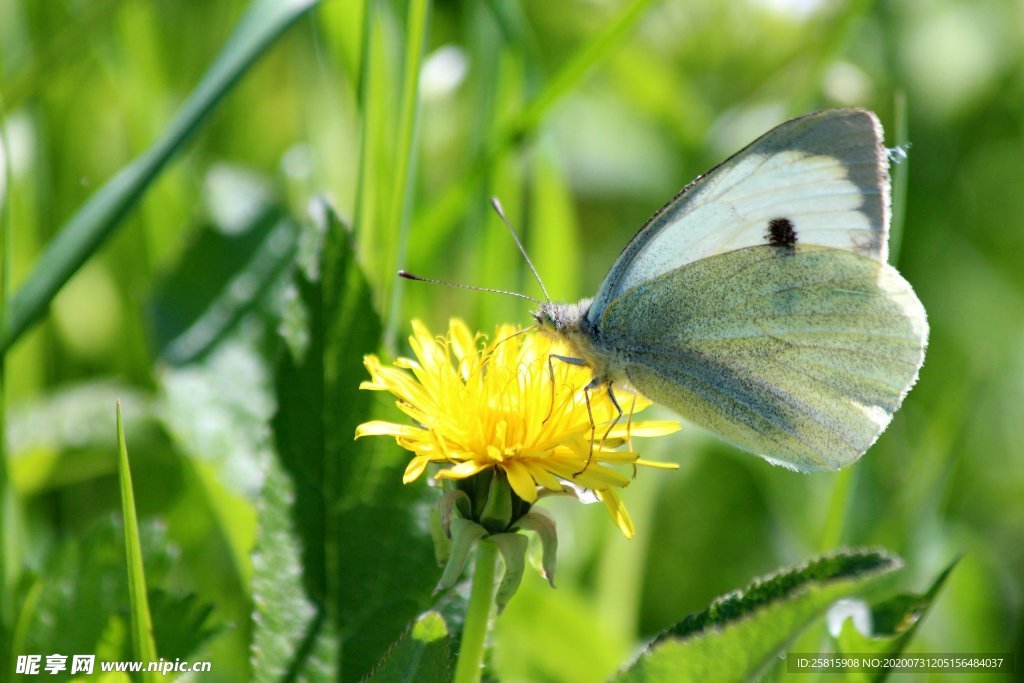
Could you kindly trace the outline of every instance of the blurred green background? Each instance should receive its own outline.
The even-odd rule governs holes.
[[[926,652],[1014,652],[1024,656],[1024,135],[1024,4],[1017,0],[819,1],[464,0],[431,2],[425,24],[399,2],[325,2],[300,18],[242,78],[132,209],[5,355],[3,633],[20,652],[125,652],[127,596],[120,542],[113,399],[123,403],[160,655],[212,660],[208,681],[264,677],[249,655],[263,625],[255,619],[253,550],[266,522],[259,514],[280,435],[272,419],[282,394],[280,368],[293,265],[324,198],[349,225],[382,323],[381,350],[402,353],[412,316],[441,333],[452,315],[485,332],[499,322],[528,323],[528,305],[516,299],[402,282],[393,277],[398,266],[426,276],[540,294],[487,198],[499,196],[554,298],[567,301],[591,294],[632,232],[684,184],[777,123],[811,109],[862,105],[879,113],[891,144],[910,143],[908,160],[897,168],[894,260],[928,310],[932,337],[920,380],[887,432],[858,464],[839,474],[799,475],[773,467],[691,428],[651,444],[642,455],[679,462],[679,472],[643,472],[624,495],[639,532],[630,542],[620,537],[600,507],[544,501],[560,524],[559,587],[553,591],[533,572],[496,626],[491,667],[501,681],[600,681],[633,655],[637,643],[757,575],[843,545],[881,545],[905,558],[904,587],[921,591],[958,553],[964,555],[910,649]],[[0,100],[4,155],[1,188],[8,303],[60,229],[102,185],[159,137],[248,10],[242,1],[0,0]],[[407,455],[382,443],[367,465],[400,473]],[[377,486],[378,502],[413,505],[398,475]],[[351,635],[343,606],[333,622],[343,661]],[[354,351],[339,381],[354,387],[364,378]],[[427,556],[419,579],[429,591],[440,571]],[[336,541],[339,552],[358,565],[362,548]],[[352,664],[341,678],[357,681],[367,670]],[[431,553],[427,540],[409,552]]]

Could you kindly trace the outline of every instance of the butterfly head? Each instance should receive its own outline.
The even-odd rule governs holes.
[[[566,304],[551,302],[542,302],[538,309],[533,312],[533,316],[541,331],[558,335],[564,335],[578,329],[586,323],[586,318],[592,299],[587,298],[575,304]]]
[[[568,356],[558,356],[562,360],[577,365],[584,365],[590,368],[593,374],[593,386],[611,381],[617,378],[622,379],[623,374],[616,358],[600,348],[598,341],[599,333],[595,325],[588,317],[592,302],[589,298],[574,304],[542,303],[533,315],[541,332],[545,333],[557,339],[564,344]]]

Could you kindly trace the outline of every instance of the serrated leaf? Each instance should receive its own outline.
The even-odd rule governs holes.
[[[258,498],[262,485],[262,458],[270,450],[269,435],[266,425],[275,410],[268,363],[249,340],[232,337],[224,341],[203,359],[183,367],[164,367],[158,374],[159,390],[159,416],[165,429],[179,449],[197,462],[209,463],[216,473],[216,481],[230,491],[251,500]],[[233,526],[226,521],[222,524],[227,529]]]
[[[259,534],[253,558],[253,574],[254,628],[252,654],[254,681],[267,683],[287,679],[290,674],[301,672],[303,679],[311,681],[331,681],[337,664],[337,657],[329,629],[324,628],[324,614],[308,598],[303,586],[303,568],[300,562],[300,548],[291,518],[294,495],[291,482],[275,460],[267,464],[264,492],[259,507]],[[316,647],[302,646],[307,642],[318,643]]]
[[[364,683],[446,683],[451,680],[451,654],[450,639],[447,626],[442,616],[436,612],[431,611],[421,616],[409,627],[407,631],[388,651],[384,658],[366,679]]]
[[[300,269],[296,274],[291,305],[302,310],[286,316],[289,336],[275,375],[279,410],[271,423],[282,466],[293,482],[295,495],[291,514],[300,542],[303,586],[308,600],[329,610],[325,623],[341,633],[341,680],[358,680],[367,674],[414,617],[426,609],[438,573],[428,529],[429,513],[418,508],[426,493],[423,486],[402,486],[402,473],[408,460],[394,445],[378,439],[354,441],[355,427],[371,417],[373,393],[357,389],[366,376],[361,357],[376,350],[382,329],[367,282],[356,261],[350,233],[325,203],[319,205],[318,217],[300,237]]]
[[[158,373],[159,389],[158,415],[176,448],[188,457],[185,461],[192,474],[189,488],[208,511],[199,523],[210,536],[224,542],[239,579],[247,577],[257,530],[257,503],[260,499],[266,462],[272,450],[267,424],[275,408],[268,362],[249,340],[233,336],[222,342],[205,357],[184,367],[163,366]],[[244,613],[246,607],[236,602],[236,608]]]
[[[951,562],[935,579],[927,591],[921,594],[903,593],[865,606],[870,614],[869,633],[862,633],[851,620],[845,620],[835,644],[839,653],[876,654],[885,657],[894,657],[903,652],[938,596],[945,582],[959,561],[959,557]],[[873,671],[851,672],[846,675],[852,681],[858,680],[880,682],[888,678],[889,670],[878,669]]]
[[[745,681],[755,678],[811,622],[825,613],[835,600],[862,592],[902,565],[898,558],[884,551],[857,549],[817,557],[808,562],[756,580],[743,589],[718,598],[703,612],[688,617],[655,639],[635,663],[614,678],[615,682],[694,681],[722,682]]]

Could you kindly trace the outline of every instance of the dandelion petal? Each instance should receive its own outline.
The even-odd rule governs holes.
[[[509,460],[503,464],[503,468],[507,475],[509,483],[515,493],[523,500],[530,503],[536,502],[538,496],[536,484],[527,467],[517,460]]]

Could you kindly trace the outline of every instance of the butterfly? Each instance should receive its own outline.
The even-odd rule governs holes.
[[[601,283],[595,296],[570,305],[543,301],[533,315],[541,330],[562,340],[571,352],[559,359],[591,368],[593,379],[586,390],[606,389],[615,405],[615,386],[634,390],[726,440],[773,463],[801,471],[835,470],[856,460],[877,440],[917,378],[929,337],[925,311],[909,283],[887,261],[890,208],[889,156],[878,117],[862,108],[819,111],[781,124],[691,183],[659,211],[630,240]]]

